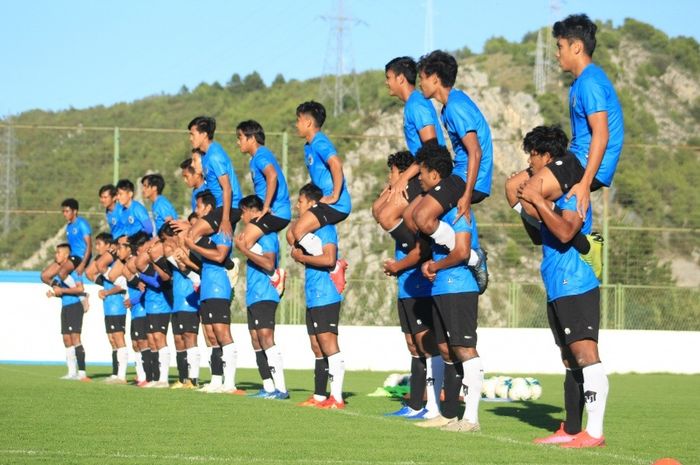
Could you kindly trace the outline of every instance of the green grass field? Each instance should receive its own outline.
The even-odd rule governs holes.
[[[699,463],[700,451],[695,436],[700,430],[697,405],[700,382],[699,376],[663,375],[611,375],[606,424],[607,447],[593,450],[567,450],[531,444],[532,439],[557,428],[562,417],[562,376],[538,375],[544,390],[541,400],[529,403],[481,403],[480,411],[481,432],[472,435],[419,429],[406,420],[385,418],[383,414],[398,408],[398,401],[365,396],[383,382],[386,372],[349,372],[346,376],[347,410],[325,411],[294,406],[307,397],[312,386],[312,372],[289,370],[286,377],[293,401],[276,401],[182,391],[138,389],[132,386],[110,386],[100,382],[108,373],[109,367],[88,367],[95,380],[91,384],[59,380],[65,367],[0,365],[0,464],[57,463],[82,464],[336,464],[540,464],[649,464],[662,457],[674,457],[685,465]],[[239,388],[258,389],[256,370],[238,370]]]

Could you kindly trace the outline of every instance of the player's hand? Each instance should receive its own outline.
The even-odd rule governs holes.
[[[104,289],[99,291],[98,292],[98,297],[102,300],[104,300],[106,296],[105,293],[106,293]]]
[[[395,205],[399,205],[403,203],[403,199],[407,202],[408,200],[407,183],[398,183],[390,186],[390,193],[385,203],[392,203]]]
[[[127,298],[128,299],[124,299],[124,304],[125,308],[130,309],[132,307],[131,302],[131,300]]]
[[[245,247],[245,237],[244,233],[241,233],[237,235],[233,238],[235,246],[240,250],[242,250],[247,247]]]
[[[393,259],[389,259],[384,262],[383,267],[385,275],[390,276],[396,276],[397,272],[396,267],[396,261]]]
[[[46,295],[48,298],[56,297],[52,289],[48,289],[50,290],[47,290]]]
[[[230,220],[222,220],[218,232],[228,239],[232,238],[232,226]]]
[[[319,202],[324,203],[328,205],[332,205],[336,203],[338,200],[338,198],[336,198],[331,195],[329,196],[323,196],[320,200]]]
[[[432,282],[435,278],[436,274],[430,267],[434,264],[433,260],[426,260],[421,266],[421,270],[425,278]]]
[[[61,297],[63,294],[63,289],[57,286],[55,286],[52,288],[52,292],[55,297]]]
[[[454,224],[463,216],[464,216],[469,226],[471,223],[471,215],[470,211],[471,203],[471,193],[466,193],[457,201],[457,214],[452,224]]]
[[[190,223],[186,220],[182,219],[177,219],[179,220],[173,220],[169,222],[170,225],[173,230],[179,233],[183,232],[188,231],[191,227]]]
[[[295,247],[291,247],[291,251],[290,253],[292,258],[296,261],[300,263],[304,263],[303,258],[304,254],[301,248]]]
[[[584,219],[590,204],[590,186],[587,186],[583,183],[579,182],[572,187],[568,193],[566,197],[567,200],[575,195],[577,200],[577,210],[579,215],[581,219]]]
[[[76,273],[80,276],[82,276],[85,270],[85,265],[86,264],[82,263],[75,269]]]
[[[532,185],[535,183],[527,182],[523,183],[518,189],[517,193],[519,199],[526,201],[533,204],[543,198],[542,193],[543,185],[543,181],[541,178],[538,186]]]
[[[264,216],[268,213],[270,213],[270,208],[268,207],[263,207],[263,208],[260,212],[256,217],[254,217],[256,220],[263,217]]]

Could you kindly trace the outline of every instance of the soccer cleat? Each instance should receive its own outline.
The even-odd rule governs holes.
[[[273,392],[268,394],[265,398],[265,399],[272,400],[286,400],[290,398],[290,397],[288,392],[284,392],[277,390]]]
[[[150,382],[146,380],[139,380],[141,381],[137,381],[136,386],[140,388],[146,388]]]
[[[183,389],[185,384],[178,380],[170,386],[170,389]]]
[[[414,415],[420,412],[421,411],[416,411],[407,405],[403,405],[402,408],[396,411],[384,414],[384,416],[391,417],[408,417],[412,415],[413,414]]]
[[[590,251],[586,254],[579,254],[579,255],[583,261],[590,265],[596,277],[599,281],[602,276],[602,270],[603,266],[602,259],[602,251],[604,244],[604,238],[597,232],[592,232],[591,234],[585,235],[590,245]]]
[[[221,393],[239,396],[246,396],[246,392],[245,390],[237,389],[238,388],[225,389],[222,387],[220,391]]]
[[[427,420],[433,418],[440,414],[438,413],[430,412],[428,409],[424,408],[419,411],[412,414],[406,415],[403,417],[411,421],[420,420]]]
[[[320,403],[317,407],[321,409],[345,409],[345,405],[344,401],[340,400],[340,401],[336,400],[332,395],[324,401]]]
[[[312,394],[308,399],[302,402],[296,404],[297,406],[310,407],[318,407],[323,401],[316,400],[316,399]]]
[[[235,287],[239,277],[240,265],[240,260],[236,257],[231,259],[234,266],[229,270],[228,268],[226,271],[227,277],[228,275],[229,282],[232,288]]]
[[[480,295],[484,293],[488,286],[489,276],[487,266],[487,252],[481,248],[475,250],[476,255],[477,253],[478,259],[477,264],[472,267],[468,267],[472,273],[477,283]]]
[[[92,382],[92,379],[90,377],[86,376],[82,376],[82,377],[75,378],[79,380],[79,381],[88,383]]]
[[[266,391],[263,389],[259,389],[258,391],[247,395],[248,397],[255,398],[265,398],[269,396],[270,395],[274,394],[274,391],[270,392]]]
[[[480,425],[477,423],[472,423],[466,420],[462,419],[463,420],[455,420],[451,421],[440,429],[445,431],[460,432],[464,433],[469,432],[476,432],[480,431]]]
[[[440,428],[457,419],[456,417],[451,419],[446,418],[441,415],[437,415],[436,417],[421,422],[415,423],[416,426],[424,428]]]
[[[346,270],[348,267],[348,262],[344,259],[337,259],[335,268],[331,271],[330,276],[339,294],[344,291],[346,284]]]
[[[102,381],[106,384],[113,385],[120,385],[127,384],[127,381],[118,377],[114,375],[113,375],[103,380],[105,381]]]
[[[282,296],[285,290],[285,284],[287,273],[283,268],[277,268],[270,277],[271,282],[273,286],[277,292],[279,296]]]
[[[211,383],[209,383],[202,386],[199,390],[199,392],[208,393],[206,394],[215,393],[222,393],[223,391],[223,386],[220,384],[215,385]]]
[[[77,380],[78,378],[76,374],[67,374],[63,376],[58,379],[65,380]]]
[[[605,440],[603,436],[599,438],[595,438],[589,435],[587,431],[584,430],[574,436],[572,440],[568,442],[560,444],[560,447],[565,448],[581,448],[604,447],[605,445]]]
[[[159,389],[165,389],[170,387],[168,382],[166,381],[154,381],[150,387],[152,388]]]
[[[538,444],[560,444],[569,442],[573,440],[575,436],[567,433],[564,429],[564,423],[562,422],[559,429],[555,432],[547,437],[533,439],[533,443]]]
[[[182,385],[182,389],[189,390],[197,389],[198,387],[197,385],[193,383],[191,379],[187,379]]]

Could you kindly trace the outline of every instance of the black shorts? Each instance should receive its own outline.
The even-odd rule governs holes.
[[[329,305],[310,308],[307,308],[306,315],[307,334],[312,335],[328,332],[338,335],[338,328],[340,308],[340,301]]]
[[[457,206],[458,201],[464,193],[466,186],[465,181],[458,176],[453,174],[448,177],[443,179],[426,194],[429,195],[439,202],[445,213]]]
[[[278,303],[273,301],[259,301],[247,307],[247,314],[248,328],[249,330],[260,329],[275,329],[275,316]]]
[[[171,314],[171,321],[174,335],[181,335],[185,333],[193,333],[198,334],[200,322],[199,320],[199,316],[197,312],[178,311]]]
[[[147,314],[148,330],[149,333],[154,333],[159,332],[167,335],[170,318],[170,313],[163,313],[161,314]]]
[[[119,332],[125,332],[126,320],[126,315],[121,315],[117,316],[105,316],[105,329],[108,334]]]
[[[200,315],[202,324],[230,324],[231,322],[230,309],[231,301],[227,299],[208,299],[200,302]]]
[[[132,340],[146,340],[148,331],[148,319],[146,316],[137,318],[131,320],[130,335]]]
[[[263,216],[257,219],[251,220],[251,224],[253,224],[259,228],[263,233],[263,235],[267,234],[271,232],[278,232],[285,228],[290,222],[290,220],[281,218],[273,215],[268,212]]]
[[[83,257],[80,257],[75,255],[71,255],[70,257],[69,255],[69,261],[73,264],[74,268],[76,268],[82,263]]]
[[[218,231],[220,226],[223,215],[223,207],[217,207],[204,217],[202,219],[206,221],[210,226],[214,232]],[[230,220],[232,227],[235,232],[235,227],[241,217],[241,210],[236,207],[232,207],[230,211]]]
[[[408,201],[409,204],[417,197],[421,195],[423,192],[419,179],[419,175],[416,175],[409,180],[406,189]]]
[[[433,324],[432,307],[433,305],[431,296],[421,298],[400,298],[397,305],[401,329],[403,333],[414,335],[433,328]]]
[[[433,321],[437,343],[447,343],[451,346],[476,347],[477,341],[478,292],[465,292],[433,296]]]
[[[343,213],[324,203],[318,202],[308,210],[318,219],[321,227],[329,224],[332,225],[336,224],[346,219],[350,215],[347,213]]]
[[[577,295],[563,297],[547,303],[547,313],[549,324],[557,346],[562,347],[577,341],[587,339],[598,341],[600,318],[600,292],[598,286],[590,291]]]
[[[563,193],[568,193],[571,188],[576,184],[580,182],[584,174],[585,170],[576,156],[572,152],[567,152],[566,155],[553,161],[545,166],[552,172]],[[591,187],[591,192],[597,191],[604,186],[598,179],[594,178]]]
[[[62,307],[61,314],[61,334],[81,333],[82,329],[84,310],[81,302],[78,302]]]

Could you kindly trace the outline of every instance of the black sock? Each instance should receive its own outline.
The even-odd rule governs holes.
[[[83,372],[86,368],[85,359],[85,352],[83,347],[81,343],[80,345],[75,346],[75,350],[76,358],[77,358],[78,370],[82,370]]]
[[[389,234],[396,242],[403,251],[407,252],[414,248],[416,243],[416,234],[410,230],[403,220],[401,223],[392,230]]]
[[[455,364],[446,362],[445,364],[444,379],[444,400],[441,405],[442,415],[446,418],[450,419],[458,417],[458,406],[459,392],[462,385],[462,378],[458,373]]]
[[[316,359],[315,362],[314,378],[315,384],[315,389],[314,394],[322,396],[326,396],[327,392],[326,389],[328,381],[329,374],[328,367],[328,360],[325,356],[324,358]]]
[[[262,380],[269,379],[272,377],[271,372],[265,351],[263,349],[255,351],[256,362],[258,367],[258,370]]]
[[[572,246],[581,254],[587,254],[590,250],[590,245],[589,241],[583,233],[579,231],[574,237],[571,241]]]
[[[157,260],[156,259],[155,263],[162,271],[171,276],[172,276],[172,269],[171,265],[168,261],[164,255]]]
[[[115,376],[118,374],[118,367],[117,350],[113,350],[112,353],[112,375]]]
[[[180,382],[183,383],[185,382],[188,376],[187,352],[185,350],[181,351],[176,351],[176,361],[178,372],[178,377]]]
[[[423,400],[426,388],[426,359],[423,357],[412,357],[411,365],[410,388],[410,397],[407,405],[414,410],[421,410],[423,405]]]
[[[212,375],[223,375],[223,363],[222,359],[223,351],[221,347],[213,347],[210,362]]]
[[[566,370],[564,386],[565,405],[566,417],[564,424],[564,431],[572,435],[581,432],[582,428],[582,417],[585,401],[583,394],[583,375],[581,369]]]
[[[159,355],[159,351],[151,351],[151,362],[153,377],[153,381],[159,381],[160,377]]]
[[[153,377],[151,359],[151,353],[150,349],[145,349],[140,352],[141,354],[143,367],[146,377],[146,381],[153,381]]]

